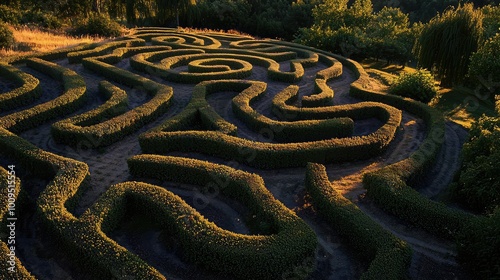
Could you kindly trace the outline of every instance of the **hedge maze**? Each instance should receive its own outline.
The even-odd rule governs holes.
[[[207,32],[193,32],[164,28],[139,28],[127,36],[113,41],[29,57],[23,57],[0,63],[0,83],[8,81],[0,95],[0,220],[2,227],[0,279],[56,279],[57,274],[72,279],[322,279],[338,276],[326,265],[344,253],[361,269],[354,270],[344,267],[346,279],[401,279],[415,276],[415,254],[433,256],[434,251],[414,250],[416,236],[408,237],[380,219],[373,219],[374,207],[404,226],[421,229],[430,235],[452,240],[465,235],[470,225],[488,220],[434,201],[414,188],[435,164],[447,138],[446,124],[440,113],[421,103],[377,91],[368,76],[358,63],[333,54],[296,44],[273,40],[259,40],[245,36]],[[8,273],[7,218],[10,179],[6,167],[11,165],[16,168],[15,197],[19,224],[14,262],[15,273]],[[340,189],[336,172],[352,165],[359,167],[357,177],[363,193],[360,198]],[[132,244],[116,237],[158,232],[160,237],[149,241],[166,254],[134,251]],[[333,250],[325,231],[331,233],[348,253]],[[45,254],[30,251],[28,242],[38,242]],[[422,128],[412,137],[410,124],[419,122]],[[404,159],[390,161],[393,154],[401,154]],[[136,217],[131,230],[126,225]],[[400,150],[406,142],[414,146]],[[150,263],[154,258],[166,261]],[[460,270],[455,262],[451,269]],[[52,269],[39,268],[48,264]]]

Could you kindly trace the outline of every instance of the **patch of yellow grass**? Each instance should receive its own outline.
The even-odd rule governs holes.
[[[102,38],[90,37],[89,36],[75,37],[68,36],[63,33],[49,32],[36,29],[24,28],[12,28],[16,42],[16,45],[11,49],[0,49],[0,57],[4,57],[20,55],[26,55],[37,52],[47,52],[56,49],[69,47],[85,43],[91,43],[103,40]]]

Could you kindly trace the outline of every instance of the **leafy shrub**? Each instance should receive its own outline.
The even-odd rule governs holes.
[[[389,87],[389,93],[392,94],[411,98],[422,102],[427,103],[437,94],[437,89],[435,86],[433,76],[429,73],[431,72],[421,69],[414,73],[407,73],[403,74],[395,80],[393,84]]]
[[[18,87],[10,91],[0,94],[0,110],[10,110],[14,108],[22,106],[30,103],[41,96],[42,92],[39,80],[29,74],[25,73],[14,67],[10,65],[6,64],[0,64],[0,76],[5,77],[10,80],[14,82]]]
[[[500,75],[500,55],[498,51],[500,48],[500,33],[497,33],[494,37],[490,39],[475,53],[471,57],[469,69],[469,76],[473,79],[481,78],[485,80],[494,79],[499,79]],[[500,80],[494,80],[493,82],[500,81]]]
[[[122,26],[116,22],[110,19],[109,16],[98,14],[92,14],[89,18],[79,23],[75,29],[70,33],[73,35],[79,35],[77,36],[86,35],[96,36],[111,37],[118,37],[123,33]]]
[[[489,217],[485,218],[483,217],[474,222],[469,224],[463,234],[459,235],[458,250],[458,259],[462,265],[464,265],[476,279],[497,279],[500,275],[500,267],[499,263],[500,257],[500,208]]]
[[[58,29],[62,27],[62,21],[56,16],[53,13],[45,11],[33,10],[31,10],[24,13],[23,13],[22,17],[21,22],[25,24],[33,24],[40,27],[51,29]]]
[[[12,24],[17,24],[19,23],[19,19],[22,17],[21,12],[6,5],[0,5],[0,21],[1,21]]]
[[[498,163],[500,159],[500,118],[483,117],[473,125],[470,131],[469,141],[464,145],[462,157],[463,161],[458,181],[455,185],[454,190],[455,194],[459,200],[469,208],[477,211],[486,212],[491,211],[500,205],[500,167]]]
[[[3,48],[9,48],[13,46],[15,42],[14,36],[13,33],[7,25],[7,24],[4,23],[0,21],[0,49]]]

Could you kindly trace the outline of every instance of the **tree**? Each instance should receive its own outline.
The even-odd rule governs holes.
[[[487,87],[491,94],[491,98],[492,100],[494,95],[500,95],[499,89],[500,81],[500,33],[497,33],[494,37],[490,39],[475,53],[471,57],[470,65],[468,75],[473,81],[477,81],[481,85]]]
[[[484,37],[486,40],[493,37],[494,36],[499,32],[500,32],[500,5],[494,6],[490,5],[486,5],[488,6],[483,7],[482,10],[484,16],[483,23],[484,33]]]
[[[409,17],[398,8],[385,7],[377,13],[375,15],[368,25],[366,33],[370,35],[371,40],[369,50],[369,54],[373,57],[386,59],[388,64],[394,61],[396,61],[403,65],[410,59],[412,55],[411,53],[415,39],[415,29],[410,28]]]
[[[422,33],[418,39],[414,50],[421,68],[435,69],[438,78],[440,78],[442,85],[449,86],[463,81],[466,75],[471,54],[477,50],[482,38],[482,14],[480,10],[476,10],[472,4],[466,4],[455,9],[449,9],[442,14],[435,17],[423,28]]]

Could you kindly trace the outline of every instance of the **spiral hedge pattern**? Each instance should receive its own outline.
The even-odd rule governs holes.
[[[370,263],[359,276],[365,279],[398,279],[406,277],[412,256],[411,246],[378,224],[332,185],[325,170],[338,163],[375,160],[386,152],[401,132],[403,114],[411,114],[424,122],[426,129],[422,143],[403,160],[391,163],[365,174],[363,182],[368,197],[384,211],[433,234],[451,239],[478,218],[430,200],[409,186],[433,164],[445,137],[445,122],[440,114],[422,103],[389,95],[370,89],[370,79],[358,63],[317,49],[275,40],[258,40],[242,35],[190,32],[161,28],[143,28],[115,41],[15,60],[0,65],[0,76],[13,82],[12,88],[0,94],[0,152],[2,164],[15,163],[22,180],[16,182],[16,195],[26,193],[27,205],[20,220],[35,216],[41,232],[33,237],[43,244],[49,236],[58,243],[46,247],[67,259],[62,266],[74,279],[143,279],[190,278],[150,263],[115,239],[132,212],[148,221],[146,228],[162,232],[163,239],[158,246],[173,242],[180,248],[175,253],[181,262],[218,279],[306,279],[318,271],[318,232],[281,201],[267,187],[269,174],[292,168],[301,175],[302,197],[308,197],[317,214],[338,233],[349,247]],[[238,206],[248,228],[246,233],[233,232],[203,216],[202,207],[175,193],[179,185],[198,193],[216,190],[216,198]],[[54,275],[40,270],[27,253],[16,258],[17,275],[9,275],[4,268],[0,273],[2,279],[47,279]],[[337,103],[334,82],[343,79],[347,70],[354,79],[349,85],[350,96],[342,95],[346,102]],[[6,170],[0,167],[0,193],[4,193]],[[43,182],[43,187],[32,190],[24,180],[30,181]],[[118,172],[118,182],[108,183],[112,171]],[[366,122],[372,123],[368,130],[358,130]],[[2,241],[0,251],[7,250]],[[5,222],[3,208],[0,218]]]

